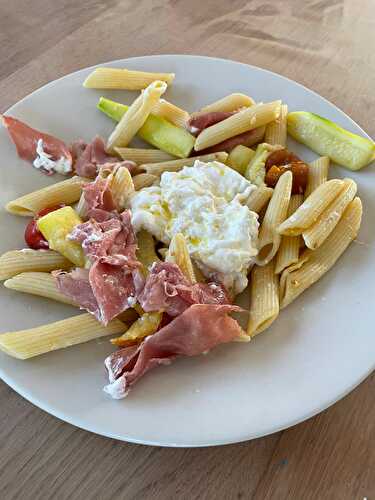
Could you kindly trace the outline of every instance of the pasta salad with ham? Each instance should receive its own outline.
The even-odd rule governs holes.
[[[97,136],[87,143],[78,138],[71,144],[8,115],[2,115],[2,122],[15,146],[18,156],[46,175],[63,174],[65,179],[10,201],[5,208],[11,214],[30,218],[25,223],[25,248],[8,251],[0,257],[0,277],[6,288],[71,305],[85,312],[68,319],[26,330],[0,334],[0,350],[18,359],[26,359],[102,337],[109,337],[114,351],[103,361],[109,376],[103,390],[115,399],[122,399],[143,375],[160,365],[168,365],[178,357],[205,354],[218,345],[235,341],[246,343],[265,330],[276,320],[280,312],[328,271],[356,237],[361,223],[362,205],[352,178],[329,179],[330,160],[352,170],[363,168],[375,158],[375,147],[372,141],[350,133],[326,119],[305,111],[289,112],[287,104],[280,101],[257,103],[249,95],[234,93],[191,113],[162,98],[176,76],[172,73],[153,73],[114,68],[96,68],[83,83],[85,88],[141,91],[130,105],[100,97],[96,108],[117,124],[107,139]],[[288,134],[321,156],[309,164],[287,148]],[[240,293],[249,294],[249,311],[236,304]],[[144,141],[145,148],[131,147],[135,135]],[[238,314],[247,323],[245,330],[237,320]]]

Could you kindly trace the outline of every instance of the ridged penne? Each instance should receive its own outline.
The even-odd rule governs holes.
[[[220,143],[225,140],[237,135],[267,124],[275,120],[279,117],[281,106],[281,101],[275,101],[264,104],[259,104],[252,106],[233,115],[220,122],[213,125],[203,130],[198,136],[195,142],[194,149],[198,151]]]
[[[265,142],[272,145],[277,145],[286,146],[287,136],[287,122],[288,106],[284,104],[281,107],[280,115],[276,120],[272,122],[267,125],[265,134],[264,141]]]
[[[5,281],[4,285],[6,288],[21,292],[39,296],[57,301],[63,303],[71,305],[78,305],[64,294],[57,289],[55,278],[50,273],[44,272],[23,272]]]
[[[7,211],[13,214],[23,216],[33,216],[45,208],[58,205],[62,203],[68,205],[76,202],[80,198],[82,187],[85,183],[89,182],[89,179],[77,176],[72,177],[72,178],[56,183],[33,192],[29,193],[7,203],[6,208]]]
[[[192,116],[196,116],[200,114],[211,112],[230,112],[235,111],[241,109],[239,108],[254,106],[255,102],[252,98],[244,94],[238,93],[234,93],[227,96],[201,108],[198,112],[192,113]]]
[[[172,160],[175,158],[168,153],[157,149],[126,148],[115,148],[117,154],[124,160],[128,160],[133,161],[138,165],[146,163],[150,163],[166,161]]]
[[[179,127],[184,127],[189,119],[190,116],[188,112],[169,102],[161,98],[156,104],[152,110],[152,114],[164,118],[175,125]]]
[[[189,253],[185,238],[182,233],[178,233],[173,236],[169,246],[169,250],[165,260],[169,262],[173,262],[178,265],[182,272],[189,281],[194,285],[197,281],[191,259]]]
[[[277,230],[279,234],[290,236],[295,236],[303,233],[308,228],[316,222],[322,213],[328,206],[339,194],[342,191],[344,184],[342,180],[332,179],[318,186],[297,210],[280,225]]]
[[[93,70],[83,83],[83,86],[87,88],[104,89],[114,89],[137,90],[145,89],[149,85],[156,80],[164,81],[168,84],[172,83],[175,77],[175,73],[161,73],[147,72],[116,68],[99,67]]]
[[[301,243],[301,236],[283,236],[281,240],[280,246],[276,256],[275,271],[276,275],[277,274],[281,273],[284,269],[297,262],[298,262]],[[288,217],[292,215],[299,207],[303,202],[303,195],[297,194],[291,196],[291,197],[288,209]]]
[[[160,323],[162,319],[162,312],[145,312],[134,322],[124,334],[119,337],[111,339],[111,343],[119,347],[124,347],[136,344],[143,340],[146,337],[153,334],[158,330]]]
[[[0,257],[0,280],[8,279],[20,273],[35,271],[47,272],[58,269],[62,269],[66,270],[72,267],[72,263],[57,252],[50,250],[41,250],[23,249],[21,250],[12,250],[5,253]]]
[[[251,273],[251,290],[250,295],[251,295],[248,326],[247,331],[248,335],[252,337],[260,333],[270,326],[277,317],[279,313],[279,280],[274,271],[274,261],[270,261],[267,265],[260,267],[255,265]]]
[[[270,201],[267,208],[260,228],[258,246],[259,251],[255,262],[260,266],[267,265],[277,253],[281,241],[281,237],[277,230],[279,226],[286,218],[291,195],[292,181],[292,173],[289,171],[283,174],[278,181],[275,187]]]
[[[150,233],[145,230],[142,230],[137,233],[137,244],[138,246],[136,255],[138,260],[142,263],[145,275],[148,274],[150,268],[154,262],[160,261],[155,249],[155,242],[153,237]]]
[[[362,207],[361,200],[357,197],[349,204],[340,220],[332,232],[320,247],[316,250],[306,249],[300,257],[299,261],[295,264],[284,270],[281,276],[280,283],[280,305],[283,309],[294,300],[305,290],[318,280],[332,267],[348,246],[356,237],[360,226],[362,214]]]
[[[137,175],[132,178],[135,191],[138,191],[146,187],[148,187],[157,184],[160,180],[158,176],[151,174],[146,173],[142,173]]]
[[[26,359],[59,349],[82,343],[105,336],[119,334],[123,332],[127,329],[127,325],[116,319],[112,320],[107,326],[104,326],[95,319],[91,314],[87,313],[76,316],[46,325],[25,330],[0,334],[0,350],[11,356],[20,359]]]
[[[115,153],[115,147],[126,147],[132,139],[143,125],[150,114],[152,109],[159,100],[161,95],[163,95],[167,88],[167,84],[164,82],[159,80],[151,83],[130,106],[117,125],[108,139],[106,148],[108,152]]]
[[[115,203],[117,207],[121,210],[127,207],[128,202],[135,189],[132,178],[129,171],[126,167],[120,167],[111,174],[110,187],[112,196]]]
[[[190,166],[194,165],[195,161],[199,160],[204,162],[217,161],[224,163],[227,159],[229,153],[223,152],[214,153],[187,158],[173,160],[164,162],[144,164],[139,167],[144,170],[149,174],[160,176],[163,172],[167,171],[171,171],[176,172],[180,170],[185,166]]]
[[[307,185],[305,191],[305,199],[319,186],[327,181],[330,161],[328,157],[324,156],[314,161],[309,164],[308,179]]]
[[[317,249],[325,240],[333,230],[339,221],[346,208],[354,198],[357,192],[357,185],[352,179],[344,179],[344,187],[340,193],[324,211],[320,216],[315,223],[302,233],[302,236],[307,247],[313,250]]]
[[[253,211],[259,214],[261,211],[267,204],[271,198],[273,193],[273,189],[265,186],[261,186],[254,190],[250,197],[249,201],[247,203],[248,208]]]

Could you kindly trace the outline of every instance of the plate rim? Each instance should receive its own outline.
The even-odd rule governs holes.
[[[30,403],[53,416],[76,427],[100,436],[124,442],[153,446],[180,448],[198,448],[224,445],[244,442],[273,434],[294,426],[305,421],[322,412],[344,398],[364,381],[375,369],[375,358],[373,365],[357,380],[334,398],[330,398],[316,409],[305,413],[301,416],[273,428],[266,432],[242,432],[242,437],[210,440],[211,441],[192,444],[188,442],[168,443],[149,439],[145,440],[100,430],[95,430],[95,427],[82,425],[82,421],[77,422],[75,418],[46,404],[37,397],[30,395],[26,389],[16,382],[0,367],[0,377],[11,388]],[[48,82],[32,91],[10,106],[3,114],[7,115],[16,106],[20,105],[29,98],[49,87],[66,78],[95,68],[99,66],[108,66],[112,64],[125,64],[131,61],[141,62],[142,60],[175,58],[176,59],[196,59],[216,61],[223,63],[234,63],[241,66],[249,67],[253,69],[282,79],[312,94],[329,106],[337,110],[368,139],[372,140],[362,127],[338,106],[330,101],[325,97],[301,83],[279,73],[261,67],[227,58],[188,54],[153,54],[148,55],[124,58],[101,62],[90,66],[80,68]]]

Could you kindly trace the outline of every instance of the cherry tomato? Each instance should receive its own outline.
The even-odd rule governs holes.
[[[49,249],[49,245],[47,241],[37,227],[37,220],[41,217],[64,206],[63,204],[60,205],[46,208],[40,211],[28,224],[25,229],[24,237],[27,245],[33,249]]]

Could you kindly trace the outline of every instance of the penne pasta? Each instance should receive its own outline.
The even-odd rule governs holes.
[[[270,261],[267,265],[260,267],[255,265],[251,273],[250,300],[249,320],[247,329],[247,333],[251,338],[260,333],[269,327],[277,317],[279,313],[279,282],[278,277],[274,271],[274,261]]]
[[[255,102],[252,98],[244,94],[238,93],[234,93],[227,96],[201,108],[198,112],[192,113],[191,116],[195,116],[206,113],[211,112],[230,112],[239,110],[240,108],[254,106]]]
[[[119,334],[123,332],[127,329],[127,325],[116,319],[112,320],[106,327],[99,323],[91,314],[87,313],[49,324],[25,330],[0,334],[0,350],[11,356],[20,359],[26,359],[59,349],[82,343],[105,336]]]
[[[168,153],[157,149],[151,149],[129,148],[119,148],[115,148],[117,154],[124,160],[128,160],[133,161],[138,165],[146,163],[150,163],[166,161],[175,159],[174,157]]]
[[[5,280],[23,272],[34,271],[48,272],[53,270],[60,269],[66,270],[72,267],[72,263],[57,252],[50,250],[41,250],[23,249],[21,250],[12,250],[5,253],[0,257],[0,280]]]
[[[138,246],[136,255],[138,260],[142,263],[143,267],[144,275],[148,274],[150,268],[154,262],[160,261],[155,249],[155,242],[153,237],[150,233],[145,230],[140,230],[137,234],[137,244]]]
[[[145,164],[139,166],[148,173],[153,175],[160,176],[163,172],[167,171],[171,171],[176,172],[180,170],[185,166],[193,166],[196,160],[205,162],[214,161],[218,161],[224,163],[228,157],[228,153],[224,152],[215,153],[187,158],[173,160],[164,162]]]
[[[176,233],[173,237],[170,243],[168,253],[165,259],[166,261],[176,263],[182,272],[189,281],[189,282],[193,284],[198,283],[195,275],[193,265],[189,253],[185,238],[182,233]]]
[[[357,197],[349,204],[340,220],[334,229],[324,242],[318,249],[313,251],[309,249],[305,250],[297,263],[283,271],[280,281],[280,305],[283,309],[294,300],[305,290],[318,280],[332,267],[348,246],[356,237],[360,226],[362,214],[362,207],[361,200]]]
[[[75,302],[57,289],[55,278],[50,273],[44,272],[23,272],[5,281],[4,285],[6,288],[21,292],[39,296],[57,301],[63,303],[78,306]]]
[[[125,347],[136,344],[143,340],[146,337],[155,333],[158,329],[162,319],[162,312],[151,312],[147,313],[143,313],[129,328],[124,334],[119,337],[111,339],[111,343],[119,347]]]
[[[273,145],[280,145],[286,148],[287,136],[287,122],[288,106],[284,104],[281,107],[280,115],[276,120],[272,122],[267,125],[264,140],[264,142]]]
[[[317,221],[319,217],[328,206],[339,194],[342,190],[344,185],[343,180],[333,179],[322,184],[315,189],[309,197],[305,199],[304,203],[287,219],[279,226],[277,230],[279,234],[290,236],[294,236],[302,234],[303,232]]]
[[[283,174],[278,181],[275,187],[270,201],[267,208],[260,228],[259,235],[258,248],[259,252],[255,262],[260,266],[268,264],[276,254],[280,245],[281,237],[277,230],[279,226],[286,218],[291,195],[292,181],[292,173],[289,171]]]
[[[157,184],[159,180],[158,176],[151,174],[146,173],[142,173],[137,175],[132,178],[135,191],[138,191],[146,187],[148,187]]]
[[[130,70],[123,68],[114,68],[100,67],[93,70],[83,83],[84,88],[105,89],[114,89],[137,90],[145,89],[149,85],[156,80],[159,80],[171,84],[175,77],[175,73],[158,73]]]
[[[154,81],[149,85],[131,105],[121,119],[108,139],[106,148],[108,152],[115,153],[115,147],[126,147],[138,131],[144,124],[161,95],[163,95],[167,88],[167,84],[162,81]]]
[[[190,116],[188,112],[169,102],[161,98],[156,104],[152,110],[152,114],[163,118],[167,120],[175,125],[179,127],[185,127],[188,120]]]
[[[195,142],[194,149],[197,151],[219,144],[225,140],[248,131],[267,124],[272,121],[276,120],[280,116],[281,101],[276,101],[264,104],[257,104],[235,114],[203,130],[198,136]]]
[[[72,178],[56,183],[33,192],[29,193],[9,202],[6,206],[6,210],[13,214],[23,216],[33,216],[45,208],[58,205],[63,203],[67,205],[74,203],[79,200],[83,185],[89,181],[89,179],[77,176],[72,177]]]
[[[112,196],[115,203],[119,210],[122,210],[127,207],[127,203],[132,194],[134,193],[135,189],[132,178],[129,171],[126,167],[118,167],[111,175],[110,187]]]
[[[346,208],[356,195],[357,189],[356,183],[350,179],[344,179],[344,186],[341,192],[323,212],[315,223],[302,233],[302,236],[307,247],[313,250],[319,248],[336,226]]]
[[[259,214],[261,211],[267,204],[271,198],[273,193],[273,189],[265,186],[258,187],[252,194],[247,204],[249,209]]]
[[[330,161],[328,157],[324,156],[314,161],[309,164],[308,179],[307,185],[305,191],[305,199],[319,186],[327,181],[328,177],[328,173]]]
[[[282,236],[280,246],[276,258],[275,269],[275,273],[279,274],[286,268],[295,263],[299,261],[299,255],[301,244],[301,236]],[[303,195],[295,194],[297,195],[292,195],[290,201],[288,209],[288,217],[292,215],[299,207],[303,201]]]

